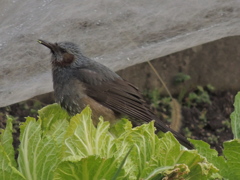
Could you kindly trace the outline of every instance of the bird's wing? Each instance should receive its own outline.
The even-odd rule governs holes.
[[[154,119],[155,115],[149,108],[147,104],[143,99],[142,96],[137,88],[128,82],[118,77],[106,79],[104,75],[95,71],[88,69],[79,69],[74,75],[82,82],[83,82],[86,87],[86,92],[88,96],[89,96],[101,104],[119,113],[124,114],[131,117],[137,120],[142,120],[148,122]]]
[[[122,79],[118,76],[112,76],[111,78],[107,78],[101,73],[88,69],[78,69],[78,70],[75,76],[85,85],[87,95],[99,103],[112,110],[119,113],[124,114],[137,121],[138,120],[148,122],[155,119],[155,125],[157,129],[164,132],[171,131],[174,135],[182,144],[190,149],[193,148],[192,144],[184,137],[180,134],[167,126],[158,118],[154,114],[149,108],[147,104],[143,99],[141,94],[137,88],[128,82]]]
[[[129,116],[137,120],[142,120],[148,122],[152,120],[154,115],[150,110],[149,108],[141,96],[139,92],[136,88],[126,81],[119,79],[114,80],[102,82],[102,83],[96,86],[91,85],[87,85],[87,94],[94,99],[105,106],[115,111]]]

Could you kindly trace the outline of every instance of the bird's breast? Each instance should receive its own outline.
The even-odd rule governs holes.
[[[85,88],[83,84],[84,83],[82,83],[76,79],[72,78],[65,79],[63,78],[62,80],[58,79],[54,81],[54,93],[56,102],[58,103],[72,115],[73,115],[82,111],[86,105],[84,103],[82,100],[85,96],[86,98]]]

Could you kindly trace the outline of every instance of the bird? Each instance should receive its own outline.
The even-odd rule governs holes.
[[[74,115],[81,112],[86,106],[90,106],[93,114],[92,116],[95,126],[100,116],[101,116],[106,120],[112,122],[122,117],[128,117],[132,121],[133,125],[138,125],[143,123],[147,123],[154,120],[154,125],[158,131],[166,132],[170,131],[182,145],[189,149],[193,149],[194,147],[184,136],[169,127],[159,118],[153,113],[149,106],[143,98],[139,89],[129,82],[125,80],[116,73],[104,65],[89,58],[83,55],[78,45],[72,42],[59,42],[53,43],[39,39],[38,42],[50,49],[52,56],[51,58],[52,70],[53,85],[55,100],[62,107],[71,115]]]

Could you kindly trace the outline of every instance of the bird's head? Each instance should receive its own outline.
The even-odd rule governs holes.
[[[51,50],[52,56],[52,64],[55,66],[59,66],[64,67],[69,66],[73,64],[79,59],[79,56],[82,56],[79,48],[77,45],[71,42],[67,42],[51,43],[47,41],[43,40],[38,40],[39,43],[47,47]]]

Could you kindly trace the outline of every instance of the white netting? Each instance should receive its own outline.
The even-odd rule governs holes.
[[[114,70],[118,70],[129,66],[135,64],[159,57],[227,36],[239,35],[240,31],[240,1],[235,0],[177,0],[150,0],[123,0],[119,1],[107,0],[70,0],[72,1],[54,0],[33,1],[27,0],[2,0],[0,3],[0,74],[0,106],[5,106],[34,96],[52,91],[50,59],[50,54],[48,50],[37,43],[38,38],[54,42],[59,41],[72,41],[79,44],[84,54],[106,65]]]

